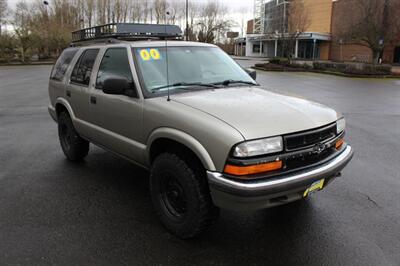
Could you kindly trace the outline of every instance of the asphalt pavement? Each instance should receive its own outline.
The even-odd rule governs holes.
[[[400,80],[354,79],[309,73],[258,72],[258,81],[269,88],[284,93],[298,95],[334,107],[347,117],[347,141],[355,148],[355,157],[339,178],[325,190],[312,195],[309,201],[251,213],[223,211],[216,225],[195,240],[182,241],[166,232],[157,219],[152,209],[148,188],[148,173],[141,169],[93,145],[85,162],[77,164],[67,162],[59,147],[56,125],[47,113],[47,86],[50,66],[21,67],[0,67],[0,265],[118,265],[122,264],[141,265],[167,264],[172,265],[210,264],[247,265],[400,265]],[[255,60],[242,60],[241,65],[250,66]]]

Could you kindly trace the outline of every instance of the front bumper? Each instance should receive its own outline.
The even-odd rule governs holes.
[[[213,201],[216,206],[227,209],[240,210],[254,210],[267,208],[288,203],[302,198],[305,190],[313,183],[324,178],[325,182],[324,187],[340,174],[340,172],[349,162],[353,156],[353,149],[348,144],[338,155],[326,163],[310,168],[278,177],[273,177],[266,179],[251,181],[239,181],[226,178],[222,173],[208,171],[207,176]]]

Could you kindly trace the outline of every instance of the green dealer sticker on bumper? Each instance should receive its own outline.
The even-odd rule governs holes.
[[[324,185],[325,179],[320,180],[315,182],[304,192],[303,197],[306,197],[313,192],[317,191],[322,190]]]

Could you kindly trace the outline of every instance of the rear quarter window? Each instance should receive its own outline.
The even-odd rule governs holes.
[[[77,48],[70,48],[63,51],[63,52],[58,59],[52,70],[51,74],[50,79],[58,81],[62,81],[71,62],[78,50]]]

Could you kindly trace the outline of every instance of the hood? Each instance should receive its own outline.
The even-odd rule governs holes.
[[[333,122],[338,119],[338,113],[334,110],[323,105],[299,98],[276,93],[260,87],[240,87],[234,88],[230,87],[221,89],[200,91],[180,94],[175,94],[172,98],[172,100],[202,111],[223,121],[235,128],[242,134],[245,139],[254,139],[296,132],[310,129],[322,126]]]

